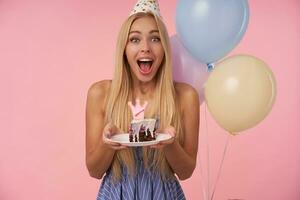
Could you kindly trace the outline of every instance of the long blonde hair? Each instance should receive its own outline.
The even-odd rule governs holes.
[[[114,79],[113,77],[110,92],[106,109],[106,121],[111,122],[125,132],[127,132],[132,118],[132,115],[127,102],[132,100],[132,79],[130,71],[130,67],[127,61],[125,53],[125,49],[127,42],[130,29],[133,22],[137,19],[146,16],[152,16],[156,21],[164,51],[164,58],[155,78],[156,82],[156,87],[154,93],[153,103],[151,103],[151,111],[146,118],[159,116],[160,120],[160,130],[170,125],[174,126],[176,131],[176,140],[177,138],[182,145],[183,139],[180,115],[179,116],[180,108],[176,97],[172,74],[171,53],[168,34],[165,26],[161,19],[150,13],[138,13],[128,18],[122,26],[118,38],[116,50]],[[146,167],[152,167],[160,172],[161,176],[166,179],[171,178],[173,173],[162,151],[163,150],[154,150],[147,148],[143,148],[143,160]],[[111,168],[114,180],[120,180],[122,175],[122,166],[126,167],[130,175],[135,176],[135,163],[133,150],[129,148],[130,149],[117,151],[114,157]]]

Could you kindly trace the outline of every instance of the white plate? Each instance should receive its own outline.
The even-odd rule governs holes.
[[[113,136],[110,139],[111,141],[119,143],[126,146],[133,146],[131,147],[138,146],[147,146],[156,144],[160,142],[160,141],[164,141],[170,139],[171,137],[171,135],[164,133],[157,133],[157,135],[156,140],[151,141],[139,142],[130,142],[129,139],[129,134],[127,133],[123,133],[121,134],[117,134]]]

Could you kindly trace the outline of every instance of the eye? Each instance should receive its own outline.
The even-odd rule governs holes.
[[[154,42],[160,42],[160,38],[157,36],[153,36],[155,37],[152,37],[151,41]]]
[[[138,43],[140,40],[140,39],[136,37],[132,37],[131,39],[130,37],[130,42],[134,43]]]

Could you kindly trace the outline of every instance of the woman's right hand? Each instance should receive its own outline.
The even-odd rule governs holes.
[[[121,132],[116,126],[111,123],[109,123],[104,127],[102,136],[103,142],[111,148],[115,150],[117,150],[126,149],[127,147],[117,142],[113,142],[111,139],[112,136],[118,134],[122,133]]]

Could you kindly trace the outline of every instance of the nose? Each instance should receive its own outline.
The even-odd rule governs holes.
[[[141,52],[144,53],[149,53],[150,51],[150,47],[148,43],[148,41],[144,41],[142,44],[141,48]]]

